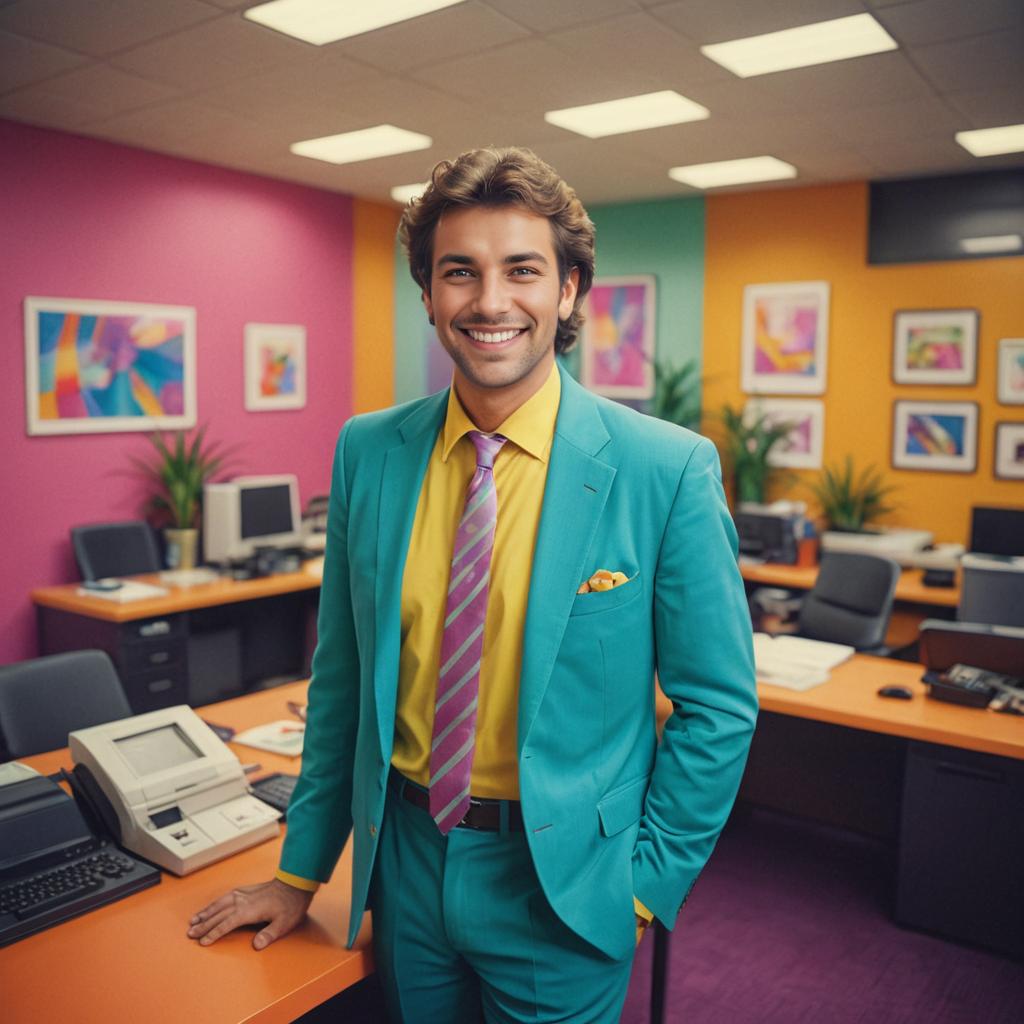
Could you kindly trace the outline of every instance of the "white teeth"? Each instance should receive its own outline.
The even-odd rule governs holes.
[[[471,338],[479,342],[495,344],[510,340],[522,332],[520,328],[515,330],[499,332],[485,332],[469,330],[467,332]]]

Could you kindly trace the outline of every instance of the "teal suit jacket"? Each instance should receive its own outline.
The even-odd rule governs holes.
[[[590,394],[562,371],[562,390],[533,562],[524,634],[517,730],[521,800],[527,838],[540,882],[553,909],[574,931],[613,958],[628,955],[634,939],[634,893],[669,928],[715,844],[736,795],[757,713],[749,616],[735,557],[736,535],[723,495],[715,447],[695,434]],[[401,583],[419,491],[446,410],[447,391],[406,405],[351,419],[341,431],[334,463],[317,648],[314,658],[302,771],[289,812],[281,869],[307,878],[328,879],[350,831],[354,831],[351,943],[366,906],[392,751],[399,663]],[[601,567],[624,571],[631,581],[604,593],[577,595],[578,584]],[[655,741],[654,673],[674,706],[660,745]]]

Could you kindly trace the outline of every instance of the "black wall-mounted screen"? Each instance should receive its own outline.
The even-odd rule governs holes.
[[[1016,235],[1024,240],[1024,168],[948,176],[870,183],[868,255],[869,264],[908,263],[1024,255],[1024,248],[999,252],[972,253],[965,250],[962,240]]]

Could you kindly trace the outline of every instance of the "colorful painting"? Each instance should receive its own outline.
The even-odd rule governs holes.
[[[774,445],[769,454],[768,461],[769,465],[786,468],[820,469],[822,465],[824,422],[824,402],[814,399],[756,399],[747,404],[747,409],[764,415],[770,424],[788,423],[792,426],[787,436]]]
[[[967,385],[975,382],[977,358],[978,314],[976,310],[958,310],[896,311],[894,318],[893,381],[899,384]]]
[[[896,401],[894,405],[893,465],[897,468],[960,472],[973,472],[976,466],[978,407],[976,403]]]
[[[1002,422],[996,424],[995,457],[995,476],[1003,479],[1024,480],[1024,422]]]
[[[195,383],[195,309],[93,300],[26,297],[24,304],[27,424],[29,435],[191,428],[196,422]]]
[[[651,275],[596,279],[584,303],[584,322],[581,338],[581,380],[585,386],[596,393],[615,398],[644,399],[653,396],[654,380],[656,278]]]
[[[742,341],[742,389],[752,394],[824,394],[826,386],[829,303],[829,284],[823,281],[749,285],[744,290]]]
[[[998,374],[997,395],[999,403],[1014,405],[1024,405],[1024,339],[1001,339],[999,343],[998,356]]]
[[[245,409],[252,411],[295,409],[303,408],[306,403],[306,341],[305,328],[297,325],[259,324],[245,324]]]

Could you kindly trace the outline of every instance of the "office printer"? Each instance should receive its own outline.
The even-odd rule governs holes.
[[[108,825],[124,847],[181,876],[278,834],[280,813],[250,794],[242,767],[235,755],[187,705],[179,705],[70,733],[69,744],[77,780],[109,818]]]
[[[749,502],[744,502],[739,505],[734,518],[739,540],[739,553],[741,557],[782,564],[795,564],[797,560],[797,539],[804,526],[803,503],[797,507],[781,510],[775,506],[767,506]]]

